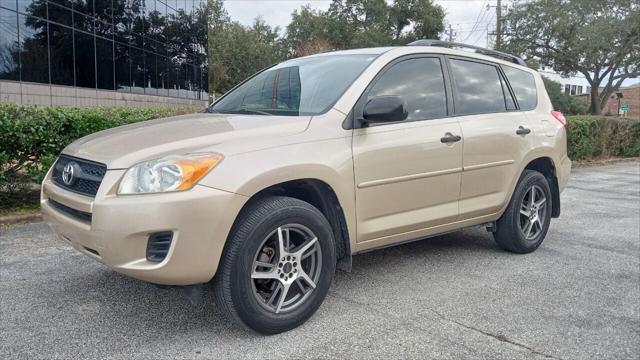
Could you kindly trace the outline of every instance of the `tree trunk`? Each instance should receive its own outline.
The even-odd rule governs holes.
[[[589,110],[592,115],[600,115],[601,111],[602,111],[600,103],[600,100],[598,92],[598,85],[594,84],[590,84],[592,85],[591,89],[590,98],[590,106]]]

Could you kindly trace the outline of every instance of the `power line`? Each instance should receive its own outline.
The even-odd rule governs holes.
[[[485,0],[482,5],[477,17],[473,29],[474,30],[476,29],[479,23],[484,17],[486,14],[486,10],[484,10],[487,2],[489,0]],[[473,32],[472,32],[464,39],[463,43],[466,43],[470,37]]]

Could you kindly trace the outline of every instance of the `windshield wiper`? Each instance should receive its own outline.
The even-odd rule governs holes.
[[[238,111],[240,111],[244,113],[250,113],[264,115],[273,115],[271,113],[259,110],[252,109],[246,108],[242,108]]]

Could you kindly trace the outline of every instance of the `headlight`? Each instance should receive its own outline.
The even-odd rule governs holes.
[[[118,194],[135,194],[179,191],[191,189],[196,183],[222,160],[222,155],[215,153],[192,153],[182,155],[166,157],[137,164],[128,169],[119,185]]]

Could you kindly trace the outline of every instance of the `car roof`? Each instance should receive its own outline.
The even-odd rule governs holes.
[[[306,56],[303,58],[308,58],[324,56],[347,55],[381,55],[388,52],[396,51],[402,54],[410,54],[429,53],[438,54],[457,55],[463,57],[469,57],[501,64],[510,66],[531,72],[535,72],[536,71],[513,62],[507,61],[501,58],[490,56],[474,51],[457,49],[438,46],[432,46],[414,45],[412,46],[398,46],[382,47],[362,48],[327,52]]]

